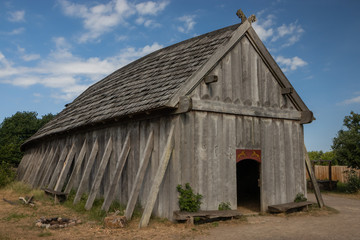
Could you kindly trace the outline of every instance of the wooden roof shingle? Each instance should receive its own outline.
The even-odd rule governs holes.
[[[59,133],[88,125],[93,125],[107,120],[167,107],[168,102],[181,88],[188,79],[203,65],[204,65],[220,46],[225,44],[233,35],[235,31],[241,24],[237,24],[189,39],[156,51],[133,62],[117,70],[100,81],[92,85],[80,95],[53,119],[28,140],[25,144],[42,137]]]

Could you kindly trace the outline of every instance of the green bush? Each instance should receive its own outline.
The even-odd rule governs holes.
[[[354,170],[348,170],[343,172],[346,174],[346,179],[345,192],[350,193],[357,193],[360,189],[360,179],[357,174]]]
[[[198,211],[200,208],[201,203],[202,195],[198,194],[194,194],[192,189],[189,184],[190,183],[186,183],[184,189],[180,183],[177,187],[178,192],[180,193],[179,200],[179,207],[181,211],[194,212]]]
[[[0,188],[1,188],[12,182],[15,178],[15,172],[12,168],[10,164],[5,162],[6,161],[2,161],[0,164]]]
[[[304,195],[303,193],[298,193],[295,198],[294,201],[295,202],[303,202],[307,201],[307,199]]]
[[[230,202],[221,202],[218,207],[218,210],[231,210],[231,206]]]

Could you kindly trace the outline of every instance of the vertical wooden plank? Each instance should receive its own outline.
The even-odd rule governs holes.
[[[195,147],[195,164],[197,172],[195,173],[197,177],[196,182],[198,183],[197,188],[193,187],[195,191],[197,191],[203,195],[202,203],[202,209],[207,211],[207,202],[208,198],[207,189],[206,184],[207,186],[207,176],[208,172],[206,164],[207,152],[206,135],[208,130],[207,121],[207,112],[195,112],[195,129],[196,129],[194,141]]]
[[[50,151],[50,144],[47,144],[46,149],[41,155],[37,162],[36,167],[34,169],[33,173],[30,178],[30,183],[34,188],[38,179],[40,170],[43,166],[46,161],[46,157],[47,157]]]
[[[59,157],[59,152],[60,150],[59,145],[57,145],[53,155],[52,156],[49,160],[48,164],[45,169],[44,171],[44,175],[41,180],[39,184],[40,187],[44,187],[45,186],[49,183],[49,179],[55,169],[57,162],[57,157]],[[57,143],[56,141],[55,143]]]
[[[42,145],[40,146],[38,146],[37,149],[33,155],[33,156],[29,165],[24,174],[24,182],[29,183],[30,183],[30,177],[32,173],[33,175],[33,171],[36,167],[38,163],[37,162],[37,161],[41,155],[41,153],[43,150],[44,146]]]
[[[250,58],[249,51],[249,47],[250,43],[248,39],[245,37],[241,39],[241,54],[242,74],[242,90],[241,95],[243,96],[242,100],[243,104],[247,106],[251,106],[252,105],[251,98],[251,79],[249,65],[250,67],[250,61],[249,56]]]
[[[290,150],[286,149],[285,148],[285,139],[284,124],[283,120],[278,120],[279,124],[279,133],[280,131],[277,151],[278,153],[278,163],[279,161],[278,169],[276,169],[275,174],[279,175],[279,180],[280,190],[281,191],[276,194],[280,196],[280,202],[278,203],[286,203],[289,201],[293,201],[293,198],[292,200],[288,199],[286,188],[287,178],[286,179],[287,174],[285,166],[285,160],[286,162],[285,153],[285,152]]]
[[[141,185],[143,182],[146,171],[154,144],[154,138],[153,131],[151,131],[149,136],[144,150],[143,157],[141,160],[140,166],[137,173],[135,180],[127,205],[125,212],[125,216],[127,220],[130,220],[132,216],[136,203],[140,191]]]
[[[241,94],[242,70],[242,66],[240,62],[241,58],[241,48],[240,43],[237,43],[236,45],[231,52],[231,71],[232,87],[233,103],[238,104],[242,104],[241,99]]]
[[[251,44],[250,45],[249,53],[250,55],[250,66],[251,86],[251,93],[252,105],[255,106],[260,106],[259,97],[259,88],[258,69],[258,57],[257,53]]]
[[[268,205],[275,204],[275,178],[273,173],[274,171],[274,145],[273,147],[274,141],[274,137],[273,124],[271,119],[262,119],[261,130],[263,134],[262,137],[262,162],[261,166],[262,170],[261,179],[261,189],[262,193],[261,206],[261,211],[264,212],[267,210]]]
[[[235,127],[235,116],[231,115],[223,115],[223,134],[224,142],[223,149],[224,153],[223,154],[224,159],[223,166],[226,170],[225,187],[224,195],[226,199],[230,202],[231,206],[237,206],[237,201],[236,203],[237,198],[236,193],[237,193],[236,184],[236,152],[235,145],[236,141],[235,132],[236,132]]]
[[[207,204],[209,210],[217,210],[218,204],[216,193],[216,185],[219,180],[216,173],[217,171],[217,165],[218,159],[216,155],[218,146],[216,140],[218,132],[217,125],[217,120],[220,114],[212,113],[208,113],[208,128],[207,130],[208,132],[206,140],[208,149],[207,158],[205,161],[205,166],[208,170],[206,182],[209,184],[206,184],[207,190],[208,199]]]
[[[57,182],[54,189],[56,191],[61,191],[63,187],[65,181],[71,165],[73,161],[75,154],[75,141],[74,141],[71,147],[63,166],[62,170],[60,174]]]
[[[99,189],[101,181],[102,180],[105,169],[108,163],[108,161],[112,152],[112,138],[110,137],[107,143],[104,154],[102,159],[94,181],[90,192],[89,196],[85,205],[85,209],[87,210],[91,209],[92,206]]]
[[[83,160],[85,156],[85,154],[87,150],[87,139],[85,138],[84,142],[80,151],[80,152],[75,161],[75,166],[73,171],[72,172],[66,187],[65,189],[65,193],[69,194],[72,188],[75,180],[75,177],[79,174],[81,165],[82,165]]]
[[[173,124],[175,125],[174,132],[174,147],[172,155],[170,162],[169,169],[170,180],[169,187],[169,210],[167,216],[168,219],[172,220],[174,211],[179,209],[178,204],[178,195],[177,188],[176,190],[177,185],[181,183],[181,169],[180,150],[181,146],[180,139],[181,135],[179,126],[180,118],[181,117],[177,116],[172,119]]]
[[[232,64],[232,55],[229,53],[225,55],[226,56],[222,59],[223,71],[223,92],[222,101],[227,103],[231,103],[233,99],[232,92],[233,92],[232,77],[232,68],[231,70]]]
[[[20,163],[17,169],[16,178],[17,180],[21,180],[21,179],[23,176],[23,174],[29,162],[29,160],[31,157],[31,150],[27,150]]]
[[[166,145],[161,158],[159,167],[154,179],[153,184],[151,188],[149,197],[148,197],[144,211],[142,217],[140,221],[139,228],[147,226],[157,197],[161,183],[165,174],[166,168],[167,170],[168,163],[170,159],[174,144],[173,134],[174,132],[174,125],[172,125],[169,134]]]
[[[284,137],[285,149],[286,149],[285,153],[285,157],[286,161],[285,161],[286,183],[286,187],[287,201],[293,201],[295,197],[296,193],[295,192],[295,186],[296,188],[295,181],[296,181],[295,174],[296,169],[294,167],[294,161],[296,161],[297,156],[294,155],[294,148],[298,146],[294,146],[293,136],[294,138],[293,131],[293,126],[291,121],[284,121],[284,132],[285,136]]]
[[[66,157],[68,152],[68,150],[67,146],[65,146],[62,151],[59,159],[56,166],[51,178],[50,182],[48,186],[49,189],[54,189],[55,185],[57,182],[59,175],[61,171]]]
[[[118,162],[117,166],[116,166],[114,175],[113,179],[111,179],[110,183],[110,187],[106,193],[102,207],[102,210],[107,211],[108,211],[111,204],[115,196],[115,192],[117,187],[127,158],[130,151],[130,133],[128,133],[122,149],[121,153],[117,162]]]
[[[158,216],[162,217],[166,217],[168,213],[169,209],[169,168],[167,168],[164,174],[163,179],[159,187],[158,208],[157,210]],[[164,117],[160,119],[160,149],[165,149],[168,140],[169,124],[170,126],[171,122],[169,119]]]
[[[98,152],[98,139],[96,139],[94,143],[85,169],[80,182],[73,204],[75,204],[79,202],[83,193],[84,193],[86,187],[87,187],[89,179],[89,175],[91,171],[95,159]]]
[[[51,160],[52,160],[55,153],[56,147],[57,149],[56,144],[54,147],[53,143],[50,143],[51,145],[50,153],[49,154],[45,156],[45,158],[38,172],[37,177],[34,181],[34,187],[38,187],[41,186],[42,180],[45,175],[46,175],[46,171],[48,167],[50,164]]]

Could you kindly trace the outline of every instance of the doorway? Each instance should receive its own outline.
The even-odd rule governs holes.
[[[260,212],[260,182],[260,164],[258,161],[250,159],[244,159],[237,162],[236,165],[237,187],[237,202],[238,208],[244,208],[241,210],[248,210],[254,212]]]

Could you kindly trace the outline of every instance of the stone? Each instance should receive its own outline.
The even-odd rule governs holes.
[[[109,217],[105,217],[104,221],[105,225],[105,227],[112,228],[124,228],[126,225],[127,221],[125,216],[107,216]]]

